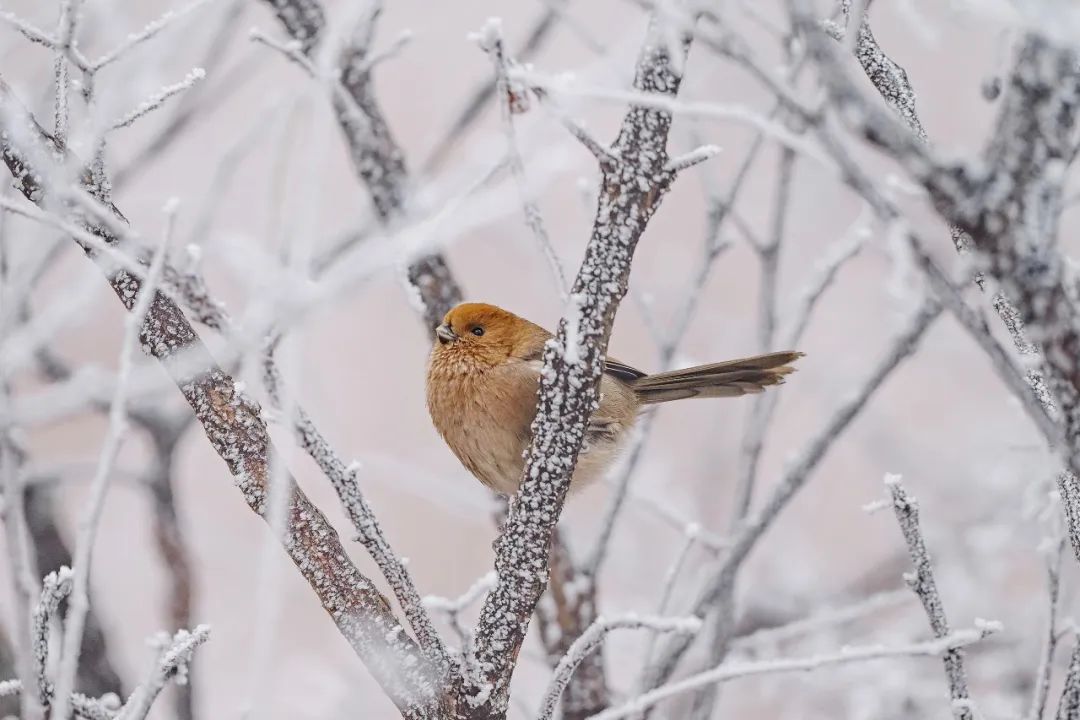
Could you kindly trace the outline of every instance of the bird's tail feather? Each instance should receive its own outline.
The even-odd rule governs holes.
[[[732,397],[763,392],[766,387],[784,383],[784,377],[795,370],[790,364],[804,355],[800,352],[786,351],[649,375],[633,381],[631,385],[640,402],[647,404],[661,403],[673,400],[695,397],[707,398],[716,397]]]

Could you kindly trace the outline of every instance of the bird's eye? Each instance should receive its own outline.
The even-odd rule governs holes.
[[[479,337],[484,335],[484,328],[480,326],[475,326],[471,331],[474,335]]]

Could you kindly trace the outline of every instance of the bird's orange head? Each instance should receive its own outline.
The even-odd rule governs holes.
[[[543,345],[549,334],[538,326],[514,314],[493,305],[481,303],[462,303],[451,309],[436,330],[436,343],[432,353],[433,359],[466,365],[478,370],[497,366],[512,358],[522,358]]]

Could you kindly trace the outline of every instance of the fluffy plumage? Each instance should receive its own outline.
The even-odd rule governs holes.
[[[493,491],[508,495],[516,492],[523,467],[523,455],[530,440],[530,426],[535,415],[543,346],[552,334],[537,325],[491,304],[465,303],[452,308],[436,331],[437,338],[430,354],[427,377],[427,405],[435,427],[464,466]],[[803,355],[798,352],[781,352],[650,375],[608,357],[601,382],[599,407],[592,417],[571,485],[574,490],[601,476],[615,458],[644,405],[694,397],[731,397],[761,392],[767,387],[780,384],[795,369],[789,364]]]

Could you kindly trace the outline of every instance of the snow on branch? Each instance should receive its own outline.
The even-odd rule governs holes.
[[[381,2],[376,1],[368,5],[338,56],[336,74],[348,100],[331,92],[331,98],[338,121],[349,147],[354,169],[367,188],[380,221],[387,225],[399,220],[408,212],[409,177],[403,153],[383,115],[372,90],[371,71],[376,63],[370,52],[370,45]],[[437,252],[426,252],[410,260],[406,273],[409,283],[418,291],[423,307],[423,319],[429,332],[433,332],[447,311],[462,300],[463,294],[443,255]],[[291,38],[298,44],[296,50],[309,58],[313,56],[325,33],[325,13],[319,0],[265,0],[274,10]]]
[[[57,40],[46,32],[36,27],[30,23],[20,18],[12,12],[0,12],[0,21],[9,24],[31,42],[51,49],[55,49],[57,45]]]
[[[286,475],[287,517],[280,541],[340,631],[394,703],[406,713],[435,712],[445,677],[425,660],[393,614],[385,598],[350,560],[334,528],[290,477]],[[188,401],[213,448],[226,463],[248,505],[263,518],[268,510],[268,472],[276,456],[259,406],[239,390],[233,378],[218,365],[179,307],[166,294],[155,292],[139,335],[144,351],[161,362]],[[0,151],[21,192],[32,202],[42,203],[52,168],[31,161],[47,162],[51,156],[39,150],[49,139],[15,98],[9,87],[0,80],[0,107],[7,132],[0,137]],[[127,310],[133,310],[143,280],[123,269],[107,271],[109,283]],[[107,223],[91,224],[91,231],[110,244],[117,242]],[[124,223],[115,207],[116,222]]]
[[[48,677],[49,642],[51,627],[51,622],[61,603],[71,593],[73,573],[69,567],[62,567],[57,571],[51,572],[43,580],[40,600],[34,611],[32,621],[32,639],[34,668],[38,684],[38,698],[41,705],[46,706],[50,703],[53,696],[53,687]]]
[[[177,685],[185,685],[188,680],[188,672],[195,650],[209,638],[210,628],[205,625],[200,625],[191,631],[181,629],[171,639],[166,636],[157,639],[156,643],[158,648],[157,656],[148,678],[135,689],[116,716],[116,720],[145,720],[154,702],[169,680],[173,680]]]
[[[96,470],[90,484],[90,496],[81,516],[72,564],[72,581],[71,596],[65,618],[62,648],[57,674],[56,699],[52,707],[51,720],[65,720],[69,710],[70,696],[74,689],[89,605],[89,576],[91,559],[115,461],[127,431],[127,408],[132,370],[141,335],[154,299],[166,260],[175,220],[175,206],[167,209],[166,229],[145,277],[130,300],[129,314],[125,318],[125,332],[121,347],[117,380],[108,415],[108,428],[101,449]]]
[[[691,613],[704,616],[713,607],[730,601],[734,591],[736,578],[743,563],[757,543],[808,480],[826,453],[885,381],[900,364],[914,353],[920,340],[942,310],[935,301],[924,299],[901,330],[895,334],[882,356],[865,379],[822,424],[822,428],[807,444],[790,465],[762,508],[748,516],[719,565],[709,576],[695,599]],[[690,648],[690,639],[676,638],[668,642],[646,674],[645,687],[655,688],[672,676],[679,661]]]
[[[1078,720],[1080,716],[1080,635],[1074,639],[1075,644],[1071,656],[1061,698],[1057,709],[1056,720]]]
[[[905,580],[922,604],[935,638],[941,639],[950,636],[950,628],[937,587],[930,558],[920,526],[917,500],[908,495],[899,475],[886,475],[884,483],[892,499],[892,506],[909,551],[915,571],[904,575]],[[943,653],[943,661],[954,713],[961,720],[973,720],[976,716],[968,692],[963,650],[959,647],[952,647]]]
[[[298,444],[310,455],[333,486],[349,518],[358,534],[357,538],[364,546],[383,574],[429,659],[446,670],[450,667],[446,650],[427,613],[406,566],[392,549],[359,485],[357,463],[346,463],[331,446],[302,407],[293,406],[294,417],[290,419]],[[282,410],[283,379],[274,358],[275,342],[267,347],[263,360],[263,383],[276,410]]]
[[[702,624],[700,619],[695,617],[685,617],[675,618],[630,614],[611,618],[601,616],[579,637],[574,641],[554,670],[553,677],[545,694],[538,715],[538,720],[551,720],[554,716],[560,696],[568,685],[575,670],[585,657],[598,648],[612,631],[626,629],[643,629],[654,633],[675,633],[693,635],[699,631]]]
[[[665,170],[668,161],[667,142],[672,115],[664,110],[631,104],[612,149],[615,164],[601,165],[602,179],[594,226],[572,294],[582,296],[578,329],[581,362],[571,363],[566,358],[568,323],[564,317],[556,336],[545,348],[539,400],[520,489],[496,545],[497,582],[484,604],[476,631],[467,690],[474,706],[492,714],[506,711],[510,678],[534,608],[547,583],[549,551],[590,415],[596,405],[604,355],[619,302],[625,294],[634,248],[676,175]],[[652,21],[638,64],[633,87],[639,92],[671,96],[677,92],[680,81],[657,23]],[[690,38],[685,38],[679,52],[686,52]]]
[[[492,17],[477,36],[479,46],[491,57],[495,70],[497,91],[495,96],[498,104],[506,138],[508,162],[518,187],[526,222],[547,261],[558,290],[564,302],[568,299],[567,294],[568,283],[562,264],[546,230],[537,202],[531,195],[523,158],[517,139],[513,116],[528,111],[527,89],[519,84],[512,84],[509,78],[509,67],[514,61],[506,55],[501,30],[501,24]]]
[[[196,83],[204,79],[207,73],[201,68],[194,68],[179,82],[162,87],[132,110],[117,120],[112,124],[111,129],[116,130],[130,126],[137,120],[159,108],[169,99],[192,88]]]
[[[622,718],[633,717],[664,700],[709,686],[745,677],[814,671],[832,666],[867,662],[876,660],[912,657],[935,657],[944,655],[979,641],[996,630],[993,625],[952,632],[947,636],[929,641],[896,646],[875,645],[846,647],[837,652],[796,658],[784,658],[755,662],[729,661],[716,668],[652,690],[628,701],[624,704],[596,715],[593,720],[615,720]]]
[[[122,42],[113,49],[107,52],[97,59],[89,63],[89,72],[94,73],[123,57],[129,51],[153,38],[177,21],[215,0],[194,0],[176,10],[170,10],[149,23],[140,30],[131,34]]]
[[[1041,361],[1026,374],[1035,394],[1046,413],[1053,413],[1055,402],[1062,412],[1066,441],[1061,451],[1066,465],[1058,480],[1075,557],[1080,561],[1080,416],[1080,306],[1068,287],[1066,263],[1055,243],[1062,207],[1063,177],[1075,157],[1074,132],[1080,99],[1080,56],[1073,47],[1063,47],[1031,30],[1021,39],[1007,82],[994,133],[983,152],[986,167],[975,172],[960,168],[949,183],[923,179],[941,212],[955,224],[951,233],[958,251],[975,250],[981,268],[1002,287],[994,296],[994,307],[1021,354],[1043,353]],[[915,95],[905,72],[878,45],[863,17],[854,52],[877,91],[903,118],[919,141],[927,141],[914,104]],[[1025,340],[1025,326],[1037,337],[1034,345]],[[985,287],[981,274],[975,278],[981,288]]]

